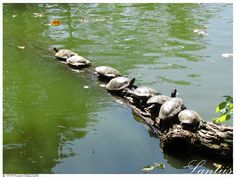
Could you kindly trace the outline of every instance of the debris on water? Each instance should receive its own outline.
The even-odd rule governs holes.
[[[21,49],[25,49],[25,46],[17,46],[17,48]]]
[[[121,100],[117,99],[115,99],[116,102],[120,104],[124,104],[123,103]]]
[[[90,87],[88,86],[83,86],[83,88],[88,89]]]
[[[105,87],[107,85],[103,84],[100,84],[100,87]]]
[[[148,165],[143,167],[142,170],[145,174],[146,173],[153,170],[157,168],[160,169],[164,169],[165,167],[164,163],[159,163],[155,162],[154,164]]]
[[[76,69],[70,68],[68,69],[71,70],[71,71],[79,73],[84,72],[84,71]],[[67,62],[62,61],[58,61],[64,64],[67,64]]]
[[[13,19],[14,18],[18,15],[13,14],[15,15],[12,15]]]
[[[88,20],[83,18],[78,21],[82,22],[86,22],[84,23],[88,22]]]
[[[233,57],[233,54],[231,53],[224,53],[220,55],[225,58],[232,57]]]
[[[62,22],[60,20],[57,19],[53,20],[49,23],[54,26],[58,26],[62,24]]]
[[[204,29],[194,29],[194,31],[193,32],[198,34],[201,35],[208,35],[208,33],[206,33]]]
[[[33,13],[34,17],[43,17],[45,15],[42,13]]]
[[[178,46],[181,48],[186,48],[183,46]]]
[[[61,125],[57,125],[58,128],[61,128],[65,129],[66,127]]]
[[[214,166],[217,168],[221,168],[222,166],[222,165],[217,163],[213,163],[213,167]]]

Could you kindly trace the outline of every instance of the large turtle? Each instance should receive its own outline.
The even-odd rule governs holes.
[[[73,68],[80,69],[78,68],[83,68],[88,66],[91,65],[91,62],[83,57],[78,55],[70,57],[66,60],[69,66]]]
[[[96,73],[97,73],[99,78],[102,79],[109,80],[114,78],[120,76],[120,72],[117,70],[109,66],[99,66],[95,68]]]
[[[126,88],[132,88],[135,81],[135,78],[131,79],[130,79],[126,77],[118,77],[111,79],[107,85],[106,86],[106,90],[107,88],[108,92],[118,95],[124,96],[126,93],[128,89]]]
[[[57,58],[58,59],[64,61],[66,61],[66,59],[73,56],[77,56],[78,54],[68,49],[60,49],[60,50],[56,48],[53,48],[55,51],[56,52],[55,55]]]
[[[178,115],[182,110],[186,109],[185,105],[183,104],[183,100],[180,98],[171,98],[164,102],[160,109],[159,114],[160,115],[156,118],[156,122],[159,123],[160,128],[163,130],[164,130],[171,127],[170,126],[174,124],[179,123]]]
[[[141,86],[139,87],[134,90],[128,91],[128,95],[133,98],[133,103],[139,107],[142,108],[146,106],[146,103],[149,98],[155,95],[159,95],[161,94],[154,89],[150,87],[145,86]]]
[[[147,106],[149,107],[145,108],[145,111],[150,113],[151,116],[154,120],[159,114],[160,108],[164,102],[168,100],[169,99],[171,98],[169,97],[165,95],[157,95],[153,96],[147,100]],[[176,97],[177,90],[174,88],[175,89],[172,89],[171,95],[172,99],[174,97]]]
[[[191,131],[195,131],[199,128],[201,119],[202,119],[199,114],[195,111],[191,110],[186,110],[188,109],[181,111],[178,115],[178,119],[179,119],[181,126],[182,124],[183,129],[189,130]]]

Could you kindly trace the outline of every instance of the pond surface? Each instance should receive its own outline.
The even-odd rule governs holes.
[[[114,67],[127,77],[136,77],[136,85],[149,85],[164,94],[169,95],[172,88],[178,88],[178,97],[182,98],[188,108],[198,111],[203,118],[210,121],[214,117],[219,116],[215,112],[215,106],[224,100],[223,95],[233,95],[233,56],[225,57],[221,54],[232,53],[233,8],[231,4],[3,4],[3,123],[3,151],[4,173],[142,173],[141,169],[146,165],[156,162],[163,162],[167,168],[154,170],[150,173],[191,173],[191,169],[184,168],[190,161],[196,159],[200,161],[205,158],[196,155],[187,157],[172,155],[162,151],[158,137],[154,136],[147,126],[141,123],[139,119],[133,116],[131,110],[125,105],[118,102],[101,87],[96,79],[90,80],[85,73],[74,72],[70,70],[68,66],[57,61],[53,55],[52,47],[68,48],[91,60],[94,66],[107,65]],[[215,169],[213,160],[207,160],[202,169]],[[49,25],[53,19],[58,19],[63,23],[58,26]],[[232,126],[232,120],[225,123]]]

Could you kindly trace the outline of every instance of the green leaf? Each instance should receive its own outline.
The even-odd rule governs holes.
[[[223,102],[219,104],[219,109],[221,109],[225,108],[225,107],[227,103],[226,101]]]
[[[229,108],[232,109],[233,109],[233,104],[231,103],[229,103]]]
[[[223,96],[225,97],[225,101],[221,102],[220,104],[216,106],[216,112],[221,114],[220,115],[220,116],[216,118],[213,118],[213,122],[216,123],[221,123],[226,121],[230,119],[232,114],[233,114],[233,98],[231,96],[225,95],[227,96]]]
[[[227,96],[223,96],[225,97],[227,102],[229,102],[233,103],[233,98],[231,96],[225,95]]]
[[[221,116],[213,119],[214,124],[215,123],[221,123],[226,121],[230,119],[231,116],[229,115],[223,115]]]
[[[222,115],[227,114],[227,110],[228,109],[224,108],[220,110],[220,114]]]
[[[159,166],[160,169],[164,169],[165,168],[165,164],[164,163],[160,163]]]

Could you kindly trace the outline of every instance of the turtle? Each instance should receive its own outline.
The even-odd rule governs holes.
[[[127,78],[128,77],[123,77],[119,76],[119,77],[114,78],[110,80],[106,86],[106,88],[108,91],[108,92],[118,95],[124,96],[126,94],[127,90],[132,88],[135,81],[135,78],[131,79]]]
[[[170,100],[170,97],[165,95],[157,95],[153,96],[147,100],[147,105],[148,107],[144,109],[145,111],[150,113],[151,117],[155,119],[159,114],[160,108],[164,102],[168,100],[169,98]],[[176,97],[177,90],[174,88],[171,93],[171,98]]]
[[[120,76],[120,72],[117,70],[109,66],[99,66],[95,68],[95,71],[99,78],[102,79],[107,80],[111,80],[113,78]]]
[[[151,97],[155,95],[159,95],[161,94],[154,89],[150,87],[146,86],[141,86],[139,87],[134,90],[132,90],[128,91],[128,95],[133,98],[133,103],[139,107],[142,108],[146,106],[147,100]]]
[[[186,109],[185,105],[183,104],[183,100],[180,98],[171,98],[164,102],[160,109],[158,117],[155,120],[158,125],[159,123],[159,126],[161,130],[166,130],[164,129],[170,128],[170,126],[174,124],[179,123],[178,115],[182,110]]]
[[[74,56],[67,58],[66,62],[67,62],[70,67],[75,68],[77,69],[86,67],[92,64],[91,63],[91,62],[83,57],[78,55]]]
[[[58,59],[64,61],[66,61],[66,59],[72,56],[77,56],[78,54],[68,49],[60,49],[60,50],[56,48],[53,48],[55,51],[56,52],[55,55],[57,58]]]
[[[147,105],[148,107],[144,109],[145,111],[150,113],[151,118],[154,119],[159,115],[160,108],[164,102],[168,100],[169,99],[171,98],[165,95],[156,95],[152,97],[147,100]]]
[[[187,110],[187,109],[182,111],[178,114],[178,118],[182,127],[186,130],[195,131],[199,128],[201,119],[202,119],[200,115],[195,111],[191,110]]]

